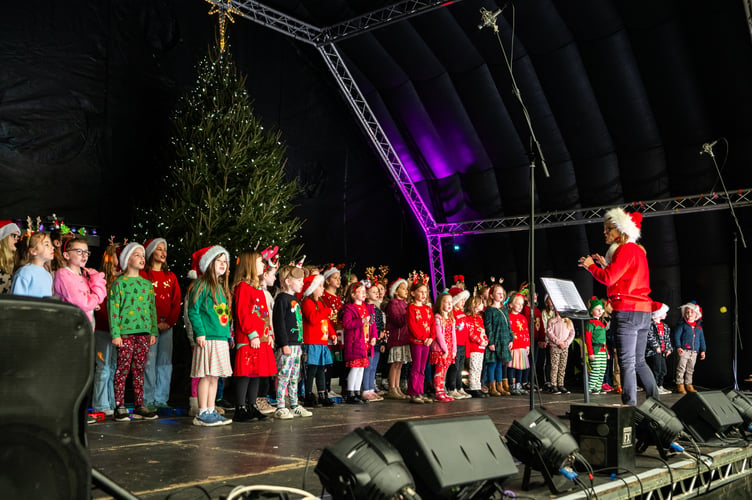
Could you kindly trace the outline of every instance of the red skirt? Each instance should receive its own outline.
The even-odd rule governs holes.
[[[346,361],[346,366],[350,368],[368,367],[369,365],[369,360],[366,356],[366,358],[362,358],[348,361]]]
[[[236,351],[234,375],[245,377],[262,377],[275,375],[277,372],[276,362],[273,350],[268,342],[262,342],[259,348],[255,349],[247,345],[243,345]]]
[[[442,367],[448,366],[454,364],[454,360],[451,356],[443,357],[443,353],[439,351],[431,351],[429,358],[429,363],[433,365],[437,365],[438,367]]]

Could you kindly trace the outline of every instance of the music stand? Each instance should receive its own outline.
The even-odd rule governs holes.
[[[573,281],[554,278],[541,277],[540,279],[559,315],[574,320],[580,320],[581,328],[581,347],[583,351],[582,360],[583,387],[584,389],[584,402],[589,403],[590,399],[587,363],[585,333],[585,322],[591,318],[590,314]]]

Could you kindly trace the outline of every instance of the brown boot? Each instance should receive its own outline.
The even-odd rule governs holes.
[[[497,382],[489,382],[489,390],[488,395],[496,397],[501,396],[501,394],[497,389]]]
[[[509,385],[508,379],[503,379],[502,382],[502,386],[505,392],[510,393],[511,396],[510,386]]]
[[[683,384],[677,384],[677,387],[676,392],[682,394],[686,394],[685,385]]]
[[[508,382],[505,380],[500,381],[502,382],[497,382],[496,385],[497,390],[500,394],[502,396],[511,396],[511,394],[509,390],[508,389]]]
[[[686,391],[690,393],[694,393],[697,392],[691,384],[686,384],[685,387]]]

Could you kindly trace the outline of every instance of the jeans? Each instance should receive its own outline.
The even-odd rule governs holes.
[[[114,374],[117,362],[117,349],[112,343],[112,337],[108,331],[95,330],[94,334],[95,338],[95,367],[93,387],[92,407],[95,412],[99,412],[115,408],[114,383]]]
[[[615,328],[619,363],[621,370],[621,380],[623,389],[622,398],[623,404],[635,406],[637,401],[637,385],[636,376],[639,375],[648,397],[658,398],[658,391],[653,373],[646,362],[645,357],[647,338],[651,320],[651,313],[647,312],[627,311],[613,311],[611,328]]]
[[[500,362],[494,362],[486,363],[486,370],[488,378],[488,383],[502,382],[503,378],[503,363],[499,361]]]
[[[369,357],[369,366],[365,368],[362,383],[362,391],[375,391],[375,381],[377,368],[380,360],[380,352],[377,345],[374,349],[374,354]]]
[[[150,347],[146,363],[144,377],[144,400],[147,405],[156,404],[154,403],[166,404],[169,398],[172,369],[173,335],[173,328],[160,332],[156,343]]]

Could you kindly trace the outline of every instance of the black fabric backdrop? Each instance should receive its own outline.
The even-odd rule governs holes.
[[[516,5],[515,74],[536,124],[553,178],[538,177],[538,210],[555,210],[692,194],[719,189],[712,162],[698,154],[700,144],[723,135],[732,144],[724,175],[729,188],[749,187],[752,48],[741,2],[556,1],[534,0]],[[194,82],[195,66],[216,32],[216,19],[207,15],[210,5],[200,0],[39,2],[5,4],[0,23],[0,218],[15,219],[57,213],[71,223],[95,225],[102,234],[129,237],[134,205],[161,195],[160,180],[169,161],[170,114],[180,93]],[[391,138],[410,155],[416,183],[438,221],[521,214],[528,205],[527,132],[494,38],[476,30],[479,6],[495,9],[494,1],[467,1],[343,42],[341,48],[356,78]],[[415,268],[428,270],[426,246],[418,224],[369,145],[315,49],[238,17],[229,28],[231,45],[259,113],[268,125],[281,130],[289,152],[289,174],[299,176],[305,185],[298,213],[307,220],[302,236],[310,262],[348,262],[360,272],[367,265],[391,264],[393,278]],[[718,310],[732,305],[733,224],[727,211],[647,219],[643,239],[650,255],[653,297],[675,307],[694,298],[703,305],[710,347],[707,361],[699,365],[698,383],[728,384],[731,377],[732,316]],[[527,240],[525,233],[458,237],[459,253],[448,240],[444,255],[447,276],[462,272],[471,282],[503,274],[510,289],[526,278]],[[604,291],[572,264],[586,251],[604,252],[599,224],[538,231],[536,265],[540,274],[574,278],[585,296]],[[268,4],[315,24],[326,25],[384,3],[349,1],[302,2],[277,0]],[[743,339],[747,341],[745,306],[750,303],[748,251],[740,250],[740,323]],[[512,18],[509,8],[500,19],[503,39],[509,44]],[[447,163],[441,173],[429,153],[440,150]],[[424,148],[420,131],[431,129],[432,152]],[[750,230],[748,209],[738,210],[744,230]],[[741,352],[741,374],[752,368],[752,362]],[[669,321],[679,319],[674,308]]]

